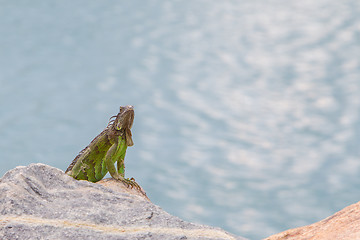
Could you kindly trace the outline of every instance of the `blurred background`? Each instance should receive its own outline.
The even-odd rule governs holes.
[[[126,159],[126,176],[135,178],[144,188],[152,201],[170,213],[189,221],[221,227],[232,233],[252,239],[260,239],[287,229],[309,224],[320,220],[351,204],[360,200],[360,2],[356,0],[307,0],[299,1],[277,0],[230,0],[162,1],[158,0],[108,1],[77,0],[73,1],[10,1],[0,0],[0,175],[16,166],[39,162],[65,170],[73,159],[106,126],[110,116],[117,114],[120,105],[135,105],[135,119],[133,131],[135,145],[128,149]]]

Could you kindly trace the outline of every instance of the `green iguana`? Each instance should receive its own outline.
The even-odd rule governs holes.
[[[124,160],[127,148],[129,146],[133,145],[131,130],[134,118],[134,111],[133,106],[121,106],[119,113],[115,116],[111,117],[107,126],[103,131],[92,140],[90,144],[81,151],[74,159],[65,172],[66,173],[76,179],[81,180],[87,180],[93,182],[101,181],[108,171],[112,177],[122,182],[128,186],[135,187],[140,190],[141,190],[140,186],[135,182],[133,178],[129,179],[124,178],[125,170]],[[115,162],[117,162],[117,170],[115,167]]]

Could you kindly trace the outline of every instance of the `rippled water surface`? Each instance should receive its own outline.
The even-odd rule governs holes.
[[[259,239],[281,231],[318,221],[359,200],[360,192],[360,3],[356,0],[287,1],[283,0],[221,1],[210,0],[182,1],[25,1],[0,1],[0,166],[1,174],[18,165],[42,162],[64,170],[80,150],[105,127],[110,116],[116,114],[120,105],[131,104],[135,106],[134,147],[129,148],[126,159],[126,175],[136,179],[146,190],[152,201],[169,212],[187,220],[221,227],[233,233],[253,239]]]

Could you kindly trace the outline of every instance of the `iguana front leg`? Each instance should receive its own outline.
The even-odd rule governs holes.
[[[141,190],[141,187],[134,181],[133,180],[124,178],[123,173],[122,171],[121,173],[121,168],[119,169],[120,171],[119,172],[117,171],[114,163],[112,160],[116,155],[118,149],[118,145],[121,144],[117,141],[110,147],[105,156],[104,162],[105,162],[106,167],[110,174],[113,178],[122,182],[128,186],[134,187],[140,190]],[[123,159],[118,159],[118,161],[122,161],[123,164],[124,159],[122,158]],[[118,164],[118,168],[120,166],[119,162]]]
[[[124,161],[126,150],[127,149],[125,149],[122,154],[121,154],[119,159],[117,161],[117,170],[119,174],[123,177],[125,177],[125,166]]]

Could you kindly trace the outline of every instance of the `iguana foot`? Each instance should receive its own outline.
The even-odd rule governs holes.
[[[146,194],[140,186],[140,185],[137,184],[134,178],[127,179],[125,178],[122,180],[121,180],[128,188],[130,185],[132,190],[135,186],[135,190],[136,189],[140,192],[147,198],[148,198]]]
[[[127,187],[130,187],[130,185],[132,190],[134,187],[139,190],[141,191],[141,187],[136,183],[134,178],[129,178],[131,179],[125,178],[121,180]]]
[[[141,193],[147,198],[148,198],[146,194],[143,190],[138,183],[137,184],[134,178],[129,178],[131,179],[127,178],[119,177],[118,178],[114,177],[116,179],[119,181],[120,181],[125,184],[128,189],[130,186],[132,190],[135,186],[136,191],[137,190]]]

